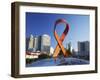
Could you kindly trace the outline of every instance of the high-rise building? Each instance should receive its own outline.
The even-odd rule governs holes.
[[[31,39],[27,38],[26,39],[26,50],[28,50],[29,40]]]
[[[34,39],[34,47],[35,51],[34,49],[35,52],[38,48],[38,38],[36,36]]]
[[[50,53],[50,36],[45,34],[46,35],[42,35],[41,38],[41,52],[45,52]]]
[[[41,36],[36,36],[34,39],[34,44],[33,49],[34,47],[35,51],[41,51]]]
[[[78,51],[79,55],[89,55],[89,41],[85,41],[81,42],[78,42]]]
[[[31,34],[29,39],[28,50],[32,50],[33,49],[34,41],[33,35]]]
[[[38,36],[38,47],[37,51],[41,51],[41,36]]]
[[[34,36],[33,38],[33,35],[30,35],[30,38],[26,38],[26,50],[34,52],[38,52],[37,51],[50,53],[50,36],[45,34],[46,35],[38,36]]]

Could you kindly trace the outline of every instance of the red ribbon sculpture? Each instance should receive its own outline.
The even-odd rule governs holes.
[[[69,30],[69,26],[67,22],[63,19],[59,19],[55,22],[54,29],[54,34],[55,38],[58,43],[54,51],[53,57],[56,61],[56,59],[60,51],[61,50],[62,50],[64,57],[68,56],[69,54],[65,49],[62,43],[63,42],[65,37],[67,34]],[[58,23],[59,24],[60,23],[64,23],[66,26],[64,31],[60,37],[58,35],[56,31],[56,27]]]

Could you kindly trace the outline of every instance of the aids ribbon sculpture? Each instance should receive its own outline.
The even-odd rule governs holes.
[[[54,34],[55,38],[58,43],[55,49],[53,55],[53,57],[56,61],[56,57],[57,58],[60,51],[62,50],[62,52],[65,58],[66,57],[69,55],[68,51],[66,51],[62,43],[64,40],[69,30],[69,26],[67,22],[63,19],[59,19],[55,22],[54,29]],[[56,26],[61,23],[64,23],[66,25],[65,28],[65,29],[61,36],[59,37],[56,31]]]

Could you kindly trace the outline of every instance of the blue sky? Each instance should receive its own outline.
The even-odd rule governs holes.
[[[59,19],[65,19],[68,23],[70,26],[70,28],[68,34],[65,39],[63,43],[63,44],[66,48],[66,44],[70,42],[71,42],[72,46],[76,51],[77,47],[77,42],[80,41],[86,41],[88,40],[89,42],[89,31],[90,33],[89,29],[90,31],[89,27],[90,29],[89,25],[90,27],[89,21],[90,23],[89,18],[90,18],[89,15],[84,15],[68,14],[60,14],[44,13],[36,13],[26,12],[26,37],[28,37],[32,34],[34,35],[32,36],[37,36],[45,34],[49,34],[47,35],[51,36],[51,45],[54,49],[57,44],[57,42],[56,41],[53,33],[55,21]],[[57,24],[57,30],[56,28],[58,35],[61,35],[65,28],[65,24],[59,24],[58,26]]]

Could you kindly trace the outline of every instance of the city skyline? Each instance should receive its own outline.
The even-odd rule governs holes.
[[[37,52],[45,52],[50,53],[50,45],[51,41],[50,38],[51,40],[50,36],[45,34],[40,36],[34,36],[31,34],[29,38],[26,39],[26,44],[27,48],[26,46],[26,51]]]
[[[51,45],[54,49],[55,47],[57,44],[57,43],[54,36],[53,31],[54,25],[56,20],[60,18],[63,18],[64,19],[69,23],[70,27],[68,34],[65,39],[63,45],[64,43],[65,48],[66,46],[66,44],[70,42],[72,43],[72,46],[76,51],[77,47],[77,42],[80,41],[89,41],[89,16],[87,15],[81,15],[65,14],[58,14],[42,13],[33,13],[27,12],[26,15],[26,37],[29,37],[31,33],[32,34],[34,35],[32,36],[37,36],[45,34],[48,34],[51,38]],[[61,35],[64,30],[65,27],[64,26],[63,28],[64,24],[59,24],[57,28],[58,35]]]

